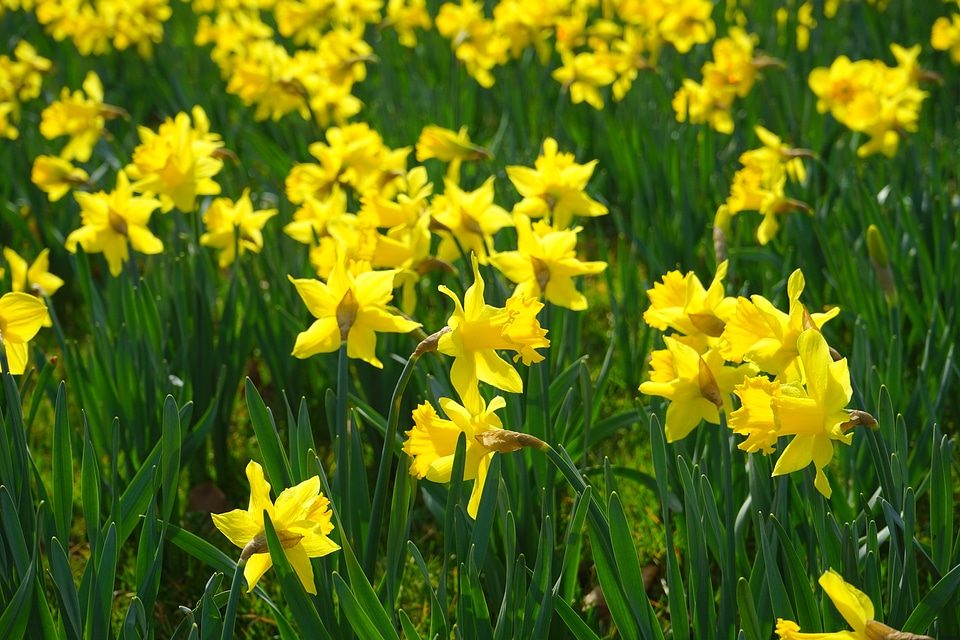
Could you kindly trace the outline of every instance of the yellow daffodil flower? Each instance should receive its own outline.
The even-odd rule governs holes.
[[[207,230],[199,239],[201,245],[220,249],[218,264],[223,268],[233,263],[238,252],[242,254],[248,250],[254,253],[259,253],[263,246],[262,230],[267,221],[277,214],[277,209],[254,210],[249,194],[249,189],[245,189],[239,199],[235,202],[227,198],[218,198],[213,201],[202,217]]]
[[[708,42],[714,37],[716,28],[711,16],[713,9],[713,3],[708,0],[687,0],[689,1],[666,4],[664,14],[658,24],[659,35],[667,42],[673,45],[679,53],[688,53],[694,44],[703,44]]]
[[[578,311],[587,309],[587,299],[576,287],[572,277],[587,274],[601,273],[608,265],[604,262],[583,262],[576,258],[577,235],[581,227],[563,230],[555,230],[543,221],[532,224],[530,218],[521,214],[514,214],[518,237],[518,250],[497,253],[489,258],[491,264],[511,281],[517,284],[514,295],[526,298],[543,298],[555,305]]]
[[[253,590],[259,580],[274,563],[269,552],[264,527],[264,511],[268,514],[287,558],[307,593],[317,594],[310,558],[327,555],[341,548],[327,536],[333,529],[328,499],[320,493],[320,480],[317,475],[279,493],[275,504],[270,501],[271,486],[265,479],[262,466],[251,460],[246,467],[246,474],[252,490],[247,510],[238,509],[222,514],[212,514],[213,523],[233,544],[243,549],[241,559],[246,561],[244,573],[249,592]]]
[[[51,296],[64,285],[64,280],[49,272],[49,249],[43,249],[32,264],[28,265],[27,261],[11,248],[6,247],[2,250],[4,258],[10,269],[13,291],[31,293],[39,297]],[[47,327],[52,326],[52,321],[48,312],[44,319],[43,326]]]
[[[438,289],[453,300],[455,308],[447,323],[450,330],[439,338],[438,351],[455,358],[450,375],[452,383],[466,406],[475,406],[479,397],[478,380],[506,391],[517,394],[523,391],[522,379],[516,369],[497,355],[496,350],[515,351],[514,362],[521,360],[526,366],[544,359],[535,349],[549,347],[550,341],[546,338],[547,330],[541,327],[536,316],[544,304],[535,299],[525,299],[515,295],[507,299],[505,308],[499,308],[484,304],[484,282],[479,272],[478,261],[475,255],[472,259],[474,282],[465,292],[463,306],[455,294],[442,284]]]
[[[348,357],[361,359],[378,368],[383,366],[376,356],[376,332],[407,333],[422,325],[393,314],[385,307],[391,300],[396,270],[365,271],[356,275],[348,270],[342,251],[326,283],[311,279],[290,279],[309,310],[316,320],[308,329],[297,336],[292,355],[303,359],[315,354],[335,351],[346,341]]]
[[[798,366],[799,351],[796,340],[805,329],[812,328],[820,330],[825,323],[839,313],[839,308],[835,307],[824,313],[809,314],[799,300],[805,285],[802,272],[798,269],[792,273],[788,281],[789,314],[776,309],[765,297],[754,295],[749,299],[738,297],[736,315],[726,323],[722,336],[723,342],[722,353],[727,360],[734,362],[751,361],[763,371],[773,374],[786,381],[803,379]]]
[[[195,210],[197,196],[220,194],[220,185],[212,179],[222,169],[223,161],[217,156],[223,145],[219,135],[209,131],[209,121],[201,106],[194,106],[191,116],[182,112],[160,124],[157,133],[146,127],[138,127],[141,143],[133,150],[133,162],[126,169],[131,178],[135,180],[133,187],[135,191],[158,195],[162,204],[162,211],[166,212],[175,207],[184,213]]]
[[[585,52],[575,54],[564,50],[560,53],[563,65],[552,72],[552,77],[562,85],[562,92],[569,91],[572,103],[577,104],[585,102],[597,110],[602,110],[604,106],[604,100],[598,88],[613,84],[617,78],[615,71],[607,66],[600,64],[596,54]]]
[[[24,372],[29,358],[28,343],[39,331],[48,315],[48,309],[42,300],[32,295],[21,292],[9,292],[0,297],[0,346],[5,350],[7,365],[11,374],[20,375]]]
[[[675,117],[678,122],[684,122],[688,121],[692,124],[708,123],[711,128],[720,133],[731,134],[734,130],[734,124],[731,114],[731,107],[736,94],[732,86],[725,85],[718,87],[700,83],[688,78],[684,78],[680,89],[675,93],[671,103],[675,113]]]
[[[307,194],[303,198],[301,206],[295,212],[292,221],[283,227],[283,232],[298,242],[309,245],[315,245],[319,239],[330,235],[327,228],[328,224],[332,222],[333,226],[344,220],[349,220],[351,224],[355,224],[356,215],[347,212],[347,200],[346,193],[339,186],[334,185],[325,197],[317,197]]]
[[[507,62],[509,53],[509,41],[496,27],[494,22],[485,18],[483,3],[472,0],[462,0],[458,5],[450,2],[442,4],[435,20],[436,27],[441,36],[450,40],[456,58],[465,65],[468,74],[472,77],[484,88],[493,87],[494,79],[490,69]]]
[[[670,400],[664,425],[667,442],[675,442],[685,437],[704,420],[713,424],[720,424],[719,413],[720,407],[728,416],[733,411],[732,394],[736,385],[757,371],[753,365],[725,366],[723,358],[716,349],[711,349],[701,356],[694,348],[666,335],[664,341],[667,349],[651,352],[651,379],[642,383],[638,389],[644,394],[661,396]]]
[[[377,227],[383,228],[410,227],[418,224],[418,220],[425,216],[430,205],[429,201],[433,193],[433,183],[429,182],[426,167],[419,166],[411,169],[404,176],[398,177],[395,183],[397,192],[390,199],[378,192],[368,192],[361,197],[361,214],[365,211],[372,211],[377,219]]]
[[[449,398],[441,398],[439,402],[444,412],[450,419],[441,419],[430,402],[424,402],[413,412],[414,428],[406,432],[407,438],[403,445],[403,450],[411,459],[410,473],[420,479],[425,478],[434,482],[445,483],[450,481],[458,437],[461,432],[466,434],[464,480],[475,480],[468,505],[468,512],[471,517],[476,517],[491,459],[496,449],[484,445],[478,436],[493,430],[503,431],[501,420],[494,412],[507,405],[502,397],[497,396],[487,405],[479,396],[473,412]]]
[[[459,184],[461,162],[465,160],[475,160],[491,157],[490,152],[484,148],[472,143],[467,133],[467,127],[463,125],[458,132],[430,124],[423,129],[416,145],[416,158],[419,163],[432,158],[449,163],[447,177],[452,181]]]
[[[940,17],[934,22],[931,32],[931,45],[934,49],[942,51],[949,51],[951,61],[955,64],[960,64],[960,13],[953,13],[949,18],[945,17]]]
[[[432,26],[432,22],[426,6],[426,0],[388,0],[386,8],[386,17],[380,26],[392,28],[397,32],[398,40],[401,45],[412,49],[417,45],[417,37],[413,29],[418,28],[428,31]]]
[[[467,254],[473,253],[482,264],[487,264],[487,256],[493,241],[493,235],[503,228],[513,226],[513,219],[504,209],[494,203],[494,179],[492,175],[475,191],[464,191],[448,178],[444,179],[444,193],[435,197],[432,203],[434,220],[445,230],[441,232],[441,241],[436,254],[440,259],[449,262],[454,262],[462,255],[461,250]]]
[[[11,248],[6,247],[2,250],[4,258],[11,271],[12,287],[13,292],[25,292],[39,295],[52,296],[64,285],[64,280],[49,272],[49,249],[43,249],[32,264],[28,265],[27,261]]]
[[[715,276],[708,289],[704,288],[696,274],[691,271],[684,275],[677,271],[670,271],[647,292],[650,305],[643,315],[644,321],[650,326],[661,331],[671,328],[684,335],[678,339],[693,347],[700,353],[717,344],[726,324],[736,313],[736,299],[724,295],[723,281],[727,272],[727,261],[723,261],[717,267]]]
[[[929,637],[901,632],[873,619],[875,612],[873,603],[867,595],[852,585],[843,580],[842,576],[831,568],[819,578],[819,584],[852,630],[823,633],[802,633],[799,626],[794,622],[778,618],[775,631],[781,640],[882,640],[888,638],[895,638],[903,640],[933,640]]]
[[[796,342],[805,385],[798,381],[783,383],[761,379],[747,380],[736,388],[742,407],[731,415],[730,426],[734,432],[749,438],[738,446],[742,449],[767,453],[773,450],[777,437],[795,436],[779,456],[772,476],[784,475],[804,468],[813,463],[817,468],[815,486],[828,499],[833,492],[823,470],[833,457],[833,440],[850,444],[853,434],[846,431],[851,425],[851,413],[845,408],[853,394],[846,359],[833,361],[825,340],[819,330],[809,329],[801,333]]]
[[[103,86],[97,74],[90,70],[82,83],[82,89],[71,93],[69,88],[63,87],[60,100],[52,103],[41,112],[40,133],[49,140],[65,135],[70,136],[70,140],[59,155],[64,159],[85,162],[89,160],[94,146],[100,137],[103,129],[105,119],[125,115],[124,110],[104,104]]]
[[[533,218],[548,217],[554,229],[564,229],[569,227],[574,216],[596,217],[608,214],[607,207],[589,197],[584,191],[598,161],[593,160],[584,164],[577,164],[572,153],[559,153],[557,141],[551,137],[544,140],[542,153],[535,162],[535,168],[516,166],[506,167],[507,174],[514,186],[523,198],[513,209],[513,213],[520,213]]]
[[[160,254],[164,244],[147,227],[152,212],[160,206],[160,202],[154,198],[134,196],[132,188],[125,172],[121,170],[118,174],[115,190],[110,193],[101,191],[96,193],[75,193],[74,197],[81,207],[82,227],[71,232],[65,240],[65,245],[68,251],[75,253],[79,244],[87,254],[102,252],[107,260],[112,276],[119,276],[124,264],[129,258],[128,243],[135,250],[147,255]]]
[[[72,189],[89,183],[89,174],[81,168],[75,166],[68,160],[55,156],[41,155],[35,159],[31,173],[31,180],[36,186],[47,194],[50,201],[55,202],[59,200]]]

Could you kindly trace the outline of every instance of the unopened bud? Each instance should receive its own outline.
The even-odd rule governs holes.
[[[865,636],[870,640],[933,640],[933,638],[924,635],[920,635],[899,631],[887,625],[875,620],[867,620],[865,627]]]
[[[440,337],[445,334],[451,331],[450,326],[445,326],[445,327],[429,336],[420,342],[416,348],[412,357],[418,358],[425,353],[435,351],[437,350]]]
[[[723,407],[722,396],[715,378],[711,370],[701,356],[699,362],[698,382],[702,396],[716,406],[718,410],[722,411]]]
[[[853,409],[855,410],[849,410],[850,420],[841,424],[841,429],[846,432],[853,428],[858,426],[867,427],[873,427],[878,424],[877,420],[870,414],[864,411]]]
[[[507,453],[516,451],[522,448],[532,448],[543,449],[547,445],[541,440],[531,435],[513,431],[501,429],[492,429],[476,435],[475,438],[480,445],[487,449],[503,453]]]
[[[259,553],[269,553],[268,544],[264,533],[260,533],[247,543],[244,547],[239,560],[243,561],[247,560],[253,555]],[[278,530],[276,533],[281,545],[285,549],[289,549],[297,545],[303,539],[303,535],[282,530]]]
[[[892,305],[896,304],[897,294],[888,253],[880,231],[875,225],[869,225],[867,232],[867,246],[873,267],[888,304]]]
[[[732,217],[726,204],[719,206],[715,216],[713,231],[713,241],[716,260],[718,264],[727,260],[728,248],[727,237],[730,231],[730,222]]]

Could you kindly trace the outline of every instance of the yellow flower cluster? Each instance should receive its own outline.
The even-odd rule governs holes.
[[[732,27],[727,37],[719,39],[713,44],[713,59],[705,63],[701,70],[703,82],[699,83],[691,79],[684,79],[681,87],[675,94],[672,103],[678,123],[688,121],[692,124],[705,123],[718,132],[729,134],[734,130],[732,107],[734,100],[748,95],[756,79],[758,71],[773,66],[782,66],[781,61],[762,55],[754,55],[756,36],[749,34],[739,27]]]
[[[122,51],[134,46],[140,56],[148,59],[152,57],[154,46],[163,40],[163,24],[173,14],[168,0],[37,0],[34,10],[38,21],[56,41],[72,40],[81,56],[102,55],[113,49]]]
[[[866,60],[852,61],[846,56],[837,57],[829,68],[820,67],[811,71],[807,84],[818,98],[817,109],[820,113],[830,112],[836,120],[852,130],[866,134],[870,138],[856,150],[862,158],[879,152],[891,158],[896,154],[900,139],[917,130],[921,104],[928,94],[919,88],[919,81],[931,79],[931,75],[921,69],[917,61],[921,48],[917,45],[909,49],[894,43],[891,48],[898,65],[890,68],[881,60]]]
[[[12,58],[7,55],[0,55],[0,138],[18,139],[19,133],[15,125],[19,122],[22,103],[37,97],[40,92],[43,75],[51,70],[51,61],[38,55],[35,49],[26,40],[20,40],[14,49]]]
[[[676,332],[663,338],[667,349],[652,352],[650,380],[640,385],[640,392],[670,399],[664,428],[668,443],[687,436],[702,420],[719,425],[719,411],[729,414],[729,428],[746,438],[738,447],[748,452],[772,453],[779,437],[794,436],[777,460],[773,476],[794,472],[815,464],[817,489],[829,499],[832,490],[823,470],[832,458],[834,440],[849,444],[852,438],[851,427],[871,422],[870,415],[845,409],[852,395],[847,361],[831,351],[819,330],[840,311],[836,307],[825,313],[810,313],[799,300],[806,282],[798,269],[788,280],[789,313],[781,312],[762,296],[724,297],[722,283],[728,264],[722,262],[709,289],[704,289],[696,275],[670,271],[648,293],[651,303],[643,318],[652,328]],[[740,398],[740,408],[732,412],[732,392]]]
[[[197,13],[216,12],[200,17],[194,42],[199,46],[212,44],[211,58],[217,63],[227,84],[227,91],[240,97],[246,106],[256,106],[253,118],[277,120],[294,111],[305,119],[315,118],[323,128],[333,123],[341,125],[360,111],[361,103],[352,93],[354,84],[366,78],[366,65],[374,60],[371,46],[363,39],[367,24],[378,24],[395,29],[402,44],[413,47],[416,43],[415,28],[429,28],[432,24],[423,0],[391,0],[386,7],[386,19],[381,19],[381,0],[334,2],[327,0],[288,0],[224,3],[197,0],[192,6]],[[276,24],[276,31],[298,47],[292,53],[275,39],[271,23]]]
[[[793,148],[783,143],[779,137],[758,124],[754,130],[763,147],[742,153],[738,161],[744,166],[734,174],[729,197],[718,211],[715,224],[726,232],[730,217],[744,211],[755,211],[764,216],[757,230],[757,238],[761,245],[767,244],[780,228],[776,216],[796,210],[813,211],[806,203],[785,196],[785,188],[788,176],[793,182],[801,183],[805,180],[806,172],[803,162],[803,157],[814,157],[810,150]]]

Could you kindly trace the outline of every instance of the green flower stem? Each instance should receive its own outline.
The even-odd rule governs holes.
[[[720,419],[720,444],[722,453],[724,506],[724,526],[725,530],[721,593],[720,597],[719,638],[728,638],[733,635],[736,612],[736,597],[737,575],[735,557],[735,545],[734,534],[735,522],[732,475],[733,469],[730,449],[733,443],[733,434],[728,428],[725,412],[721,409],[719,413]]]
[[[336,439],[335,446],[337,463],[334,474],[332,490],[338,498],[343,498],[344,494],[343,484],[344,480],[344,474],[348,472],[349,460],[347,451],[348,441],[347,417],[348,409],[348,386],[349,385],[347,347],[345,340],[340,345],[338,356],[337,383],[334,434]],[[350,531],[351,536],[356,532]]]
[[[420,357],[419,349],[409,357],[398,380],[392,395],[387,425],[371,510],[371,517],[363,560],[363,566],[364,572],[371,581],[376,558],[386,503],[386,495],[398,424],[401,401],[416,364]]]

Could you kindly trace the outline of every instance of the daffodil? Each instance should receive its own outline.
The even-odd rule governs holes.
[[[445,192],[433,199],[433,218],[441,227],[441,242],[437,251],[438,258],[453,263],[461,254],[461,250],[467,254],[473,253],[482,264],[487,264],[487,256],[492,245],[494,234],[504,227],[513,226],[513,219],[504,209],[494,203],[494,180],[492,175],[475,191],[465,191],[448,178],[444,178]]]
[[[254,210],[249,194],[249,189],[245,189],[236,203],[228,198],[217,198],[210,205],[203,217],[207,231],[200,238],[200,245],[213,247],[220,250],[218,265],[222,268],[232,264],[238,253],[242,254],[248,250],[254,253],[259,253],[263,246],[262,230],[267,221],[277,213],[277,209]]]
[[[742,405],[730,418],[730,427],[735,432],[749,438],[738,446],[742,449],[769,453],[780,436],[795,436],[780,455],[773,472],[774,476],[784,475],[814,464],[816,468],[815,486],[828,499],[833,491],[823,470],[833,457],[834,440],[850,445],[853,434],[848,431],[855,423],[846,407],[852,395],[847,359],[833,360],[825,340],[819,330],[809,329],[799,334],[797,345],[804,383],[797,380],[790,382],[769,381],[762,378],[744,381],[736,390]]]
[[[666,349],[652,352],[650,380],[642,383],[638,389],[644,394],[661,396],[670,400],[664,425],[667,442],[675,442],[685,437],[703,420],[718,425],[720,408],[728,415],[733,411],[732,396],[735,386],[747,377],[756,373],[754,365],[727,366],[717,349],[711,349],[701,356],[694,348],[668,336],[664,336]]]
[[[160,206],[160,202],[154,198],[135,196],[125,172],[121,169],[118,173],[116,187],[110,194],[102,191],[95,193],[75,193],[74,196],[81,208],[82,227],[71,232],[65,240],[65,245],[68,251],[75,253],[78,245],[87,253],[102,252],[107,260],[112,276],[118,276],[129,257],[128,244],[135,250],[148,255],[162,253],[163,243],[147,227],[152,212]]]
[[[557,82],[561,83],[563,92],[569,91],[572,103],[577,104],[585,102],[597,110],[602,110],[604,106],[604,100],[599,90],[602,87],[613,84],[617,77],[614,70],[599,63],[596,54],[588,52],[574,53],[562,49],[561,54],[562,66],[553,71],[552,76]]]
[[[0,347],[5,350],[7,365],[11,374],[19,375],[24,373],[28,359],[28,343],[39,331],[48,315],[48,311],[44,302],[36,297],[22,292],[9,292],[0,297]]]
[[[424,0],[388,0],[386,8],[386,16],[381,26],[393,28],[397,32],[399,44],[409,48],[414,48],[417,43],[417,38],[413,28],[428,30],[432,27],[432,22]]]
[[[663,16],[658,24],[659,35],[667,42],[671,43],[680,53],[688,53],[694,44],[702,44],[708,42],[713,38],[716,28],[711,16],[713,9],[713,3],[707,0],[688,0],[688,1],[665,4]]]
[[[245,560],[244,575],[249,591],[253,590],[259,580],[274,563],[268,549],[264,525],[264,512],[268,515],[287,558],[307,592],[316,594],[313,569],[309,559],[329,554],[341,548],[327,536],[333,529],[328,499],[320,493],[320,480],[317,475],[279,493],[275,504],[270,501],[271,486],[265,479],[262,466],[251,460],[246,467],[246,474],[252,490],[247,510],[238,509],[222,514],[212,514],[213,523],[233,544],[243,549],[240,560]]]
[[[515,295],[508,298],[503,309],[484,304],[484,282],[480,274],[477,260],[474,256],[472,260],[474,283],[465,291],[463,306],[455,294],[443,285],[438,289],[453,300],[455,308],[447,323],[450,330],[440,337],[437,351],[455,357],[450,373],[451,381],[466,406],[474,406],[479,397],[478,380],[515,394],[522,392],[523,383],[516,369],[497,355],[496,350],[515,351],[514,362],[521,360],[526,365],[542,361],[544,357],[535,350],[548,347],[551,342],[546,338],[547,330],[541,327],[536,317],[543,304],[533,298],[524,299]]]
[[[422,325],[391,313],[386,307],[392,298],[395,270],[365,271],[356,275],[347,269],[346,260],[341,253],[326,283],[313,279],[298,279],[290,278],[310,312],[316,319],[308,329],[298,335],[292,354],[301,359],[315,354],[334,352],[346,341],[348,357],[361,359],[378,368],[382,368],[382,364],[376,356],[376,332],[407,333]]]
[[[587,299],[576,287],[572,277],[587,274],[601,273],[607,266],[606,262],[583,262],[576,258],[577,235],[581,227],[557,231],[541,220],[532,224],[530,218],[521,214],[514,215],[518,238],[518,250],[501,252],[490,257],[491,264],[517,285],[513,295],[529,298],[543,298],[555,305],[579,311],[587,308]]]
[[[35,159],[31,173],[31,180],[38,188],[47,193],[50,201],[55,202],[59,200],[73,188],[88,184],[89,180],[89,174],[81,168],[75,166],[68,160],[55,156],[41,155]]]
[[[776,309],[765,297],[754,295],[749,299],[738,297],[736,313],[726,324],[722,335],[723,341],[722,353],[726,359],[736,363],[746,360],[754,363],[763,371],[779,376],[786,381],[802,379],[802,375],[798,365],[799,349],[796,340],[805,329],[812,328],[821,329],[824,324],[839,313],[839,308],[835,307],[824,313],[809,314],[799,299],[806,284],[802,273],[798,268],[788,280],[789,314]]]
[[[781,640],[881,640],[885,639],[920,640],[933,640],[929,637],[900,632],[874,619],[875,609],[872,601],[866,594],[844,580],[840,574],[831,568],[819,577],[819,584],[844,619],[853,630],[822,633],[803,633],[795,622],[781,619],[777,620],[775,631]]]
[[[125,169],[134,181],[133,190],[158,195],[162,204],[162,211],[166,212],[175,207],[184,213],[195,210],[197,196],[220,194],[220,186],[212,179],[224,165],[218,154],[223,145],[219,135],[209,131],[210,124],[202,107],[194,106],[191,116],[182,112],[160,124],[157,133],[146,127],[138,127],[141,143],[133,150],[133,162]]]
[[[940,17],[934,22],[931,32],[931,45],[934,49],[944,51],[949,51],[950,58],[953,64],[960,64],[960,13],[952,13],[950,17]]]
[[[558,152],[558,145],[555,139],[548,138],[544,140],[542,153],[535,162],[535,168],[516,166],[506,167],[507,175],[523,199],[512,210],[533,218],[548,217],[554,229],[564,229],[569,227],[574,216],[596,217],[608,214],[608,208],[590,197],[584,192],[598,161],[593,160],[584,164],[575,163],[573,154]]]
[[[26,292],[48,297],[54,295],[64,284],[64,280],[49,272],[49,249],[43,249],[37,256],[33,263],[28,265],[27,261],[11,248],[6,247],[2,250],[4,258],[11,271],[12,287],[13,292]]]
[[[423,129],[416,145],[416,158],[418,162],[433,158],[449,163],[447,177],[455,183],[459,183],[461,163],[465,160],[475,160],[491,156],[490,152],[484,148],[472,143],[467,133],[467,127],[463,125],[458,132],[430,124]]]
[[[501,420],[494,412],[506,406],[504,399],[498,396],[493,399],[488,406],[480,398],[476,415],[450,398],[441,398],[439,402],[444,412],[450,419],[441,419],[430,402],[424,402],[413,412],[414,428],[406,432],[407,438],[403,445],[403,450],[411,459],[410,473],[418,478],[426,478],[434,482],[445,483],[450,481],[457,441],[460,433],[466,434],[464,480],[475,480],[468,505],[468,513],[475,519],[494,449],[483,446],[476,436],[492,430],[502,430]]]
[[[709,288],[705,289],[693,271],[683,274],[678,271],[670,271],[646,293],[651,304],[643,315],[644,321],[653,328],[664,331],[670,328],[682,334],[680,340],[702,352],[717,343],[727,323],[736,313],[736,299],[724,295],[723,281],[727,273],[727,261],[723,261],[718,266]]]
[[[90,70],[82,83],[82,89],[71,93],[65,86],[62,90],[60,100],[52,102],[41,114],[40,133],[49,140],[65,135],[70,136],[70,140],[59,155],[66,160],[77,160],[84,162],[89,160],[94,146],[101,135],[105,119],[126,114],[122,109],[104,104],[103,86],[97,74]]]

